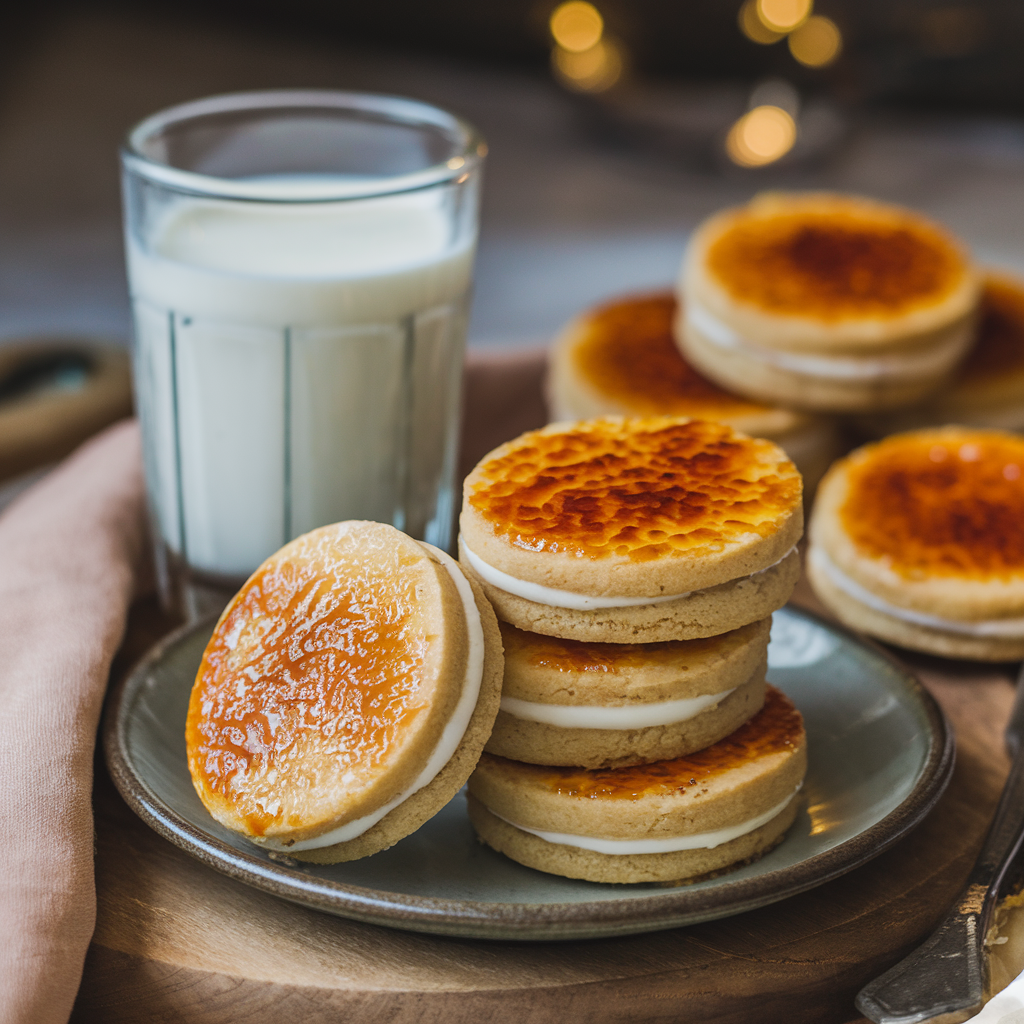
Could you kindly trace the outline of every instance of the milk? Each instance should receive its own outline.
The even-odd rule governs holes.
[[[151,506],[166,544],[192,568],[217,576],[242,577],[288,540],[319,525],[354,517],[387,522],[442,547],[447,546],[454,508],[453,479],[461,372],[475,236],[457,229],[444,191],[428,190],[352,203],[245,203],[176,197],[145,227],[145,237],[128,237],[128,265],[136,332],[135,370]]]

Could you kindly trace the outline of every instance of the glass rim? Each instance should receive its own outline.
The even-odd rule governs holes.
[[[172,106],[148,116],[128,131],[120,151],[122,167],[146,180],[193,196],[258,202],[309,203],[371,198],[425,189],[446,183],[462,181],[481,164],[488,151],[481,134],[468,122],[432,104],[397,96],[336,90],[284,89],[221,94]],[[170,125],[216,113],[285,110],[290,108],[331,110],[378,114],[393,123],[438,128],[450,134],[457,149],[446,161],[409,173],[348,182],[255,182],[216,176],[174,167],[144,154],[142,147],[145,141]]]

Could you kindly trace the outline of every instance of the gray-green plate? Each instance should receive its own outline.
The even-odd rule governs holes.
[[[212,626],[186,627],[155,648],[109,698],[104,729],[105,755],[114,780],[129,805],[158,833],[218,871],[283,898],[333,914],[397,928],[448,935],[505,939],[570,939],[652,931],[727,916],[770,903],[821,884],[869,860],[911,830],[933,806],[948,782],[954,762],[952,735],[938,707],[914,677],[882,651],[802,611],[788,607],[775,614],[769,657],[769,679],[792,698],[806,719],[809,755],[804,807],[784,841],[762,859],[720,877],[677,888],[592,883],[561,878],[518,865],[476,842],[461,794],[424,826],[389,850],[361,861],[330,866],[308,865],[263,851],[220,826],[208,815],[192,787],[186,761],[184,725],[191,686]]]

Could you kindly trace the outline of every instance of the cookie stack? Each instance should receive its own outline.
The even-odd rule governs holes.
[[[710,872],[763,853],[780,839],[796,812],[795,791],[803,776],[805,757],[799,714],[764,681],[770,615],[788,599],[800,570],[795,546],[802,532],[801,479],[791,461],[772,442],[748,438],[723,424],[675,417],[607,418],[552,426],[523,435],[486,456],[465,481],[459,560],[496,609],[509,657],[495,730],[470,782],[470,815],[484,842],[527,865],[559,874],[602,881],[670,881]]]

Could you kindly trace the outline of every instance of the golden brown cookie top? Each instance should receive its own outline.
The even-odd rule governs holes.
[[[461,690],[465,659],[464,638],[448,636],[453,602],[443,572],[417,543],[391,527],[373,523],[341,523],[301,536],[261,565],[225,610],[205,650],[192,693],[186,727],[189,766],[198,792],[217,819],[257,837],[310,829],[323,831],[368,813],[397,795],[425,763]]]
[[[600,306],[581,319],[579,340],[575,342],[571,356],[576,370],[593,388],[619,407],[640,415],[674,414],[713,419],[757,415],[772,411],[770,407],[751,402],[722,389],[699,374],[684,358],[675,342],[673,327],[678,305],[673,292],[663,292],[626,298]]]
[[[941,576],[980,580],[1006,578],[1024,573],[1024,438],[999,432],[952,427],[896,435],[859,450],[840,464],[846,479],[846,496],[839,510],[841,527],[861,554],[880,561],[900,576],[910,580]]]
[[[995,274],[986,276],[981,303],[981,314],[977,342],[958,372],[957,381],[963,384],[973,384],[999,378],[1007,373],[1024,369],[1024,285],[1011,278]]]
[[[559,796],[591,800],[637,800],[651,796],[667,796],[702,786],[711,778],[735,770],[741,770],[757,761],[778,754],[792,752],[805,743],[802,717],[790,700],[780,691],[769,685],[766,691],[765,704],[755,716],[729,736],[704,750],[676,759],[623,768],[594,769],[542,766],[509,761],[490,754],[483,754],[483,762],[493,762],[496,768],[514,769],[525,785],[540,786]]]
[[[910,211],[849,197],[813,196],[768,196],[724,218],[704,255],[706,271],[735,301],[766,313],[832,322],[856,318],[895,318],[920,308],[938,305],[962,287],[970,266],[957,242],[939,226]]]
[[[530,552],[551,552],[591,559],[618,557],[637,563],[718,552],[735,542],[772,536],[791,517],[801,501],[801,479],[791,461],[770,441],[748,438],[719,423],[670,417],[631,419],[611,417],[570,424],[561,424],[525,434],[495,451],[477,466],[466,482],[467,505],[512,546]]]

